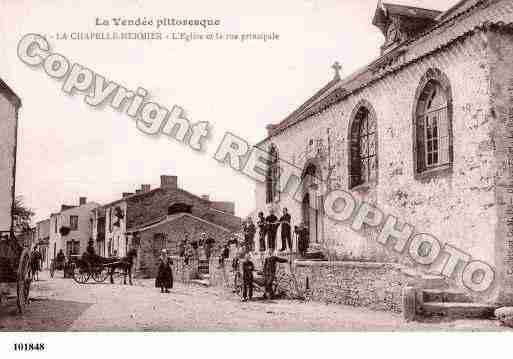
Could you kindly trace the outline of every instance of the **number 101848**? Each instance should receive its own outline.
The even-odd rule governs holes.
[[[43,351],[47,348],[46,347],[44,343],[14,343],[13,347],[14,351]]]

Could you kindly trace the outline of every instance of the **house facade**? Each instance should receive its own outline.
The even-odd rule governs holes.
[[[509,0],[466,0],[444,12],[389,4],[379,2],[372,23],[384,34],[385,40],[379,58],[346,78],[340,78],[337,66],[333,80],[282,121],[268,126],[268,137],[256,146],[268,153],[267,181],[256,186],[256,211],[268,212],[270,207],[289,209],[295,226],[302,221],[309,229],[309,242],[326,252],[330,258],[353,261],[410,263],[408,256],[400,256],[376,241],[377,231],[369,226],[358,232],[353,230],[350,223],[337,222],[324,215],[325,199],[311,179],[318,179],[331,191],[338,189],[348,192],[361,203],[365,202],[398,218],[400,222],[412,224],[417,231],[431,234],[447,245],[444,249],[455,248],[494,267],[496,285],[490,294],[491,301],[513,303],[513,243],[511,236],[513,223],[511,201],[513,148],[510,134],[513,92],[513,27],[513,3]],[[278,168],[281,160],[301,170],[303,180],[298,191],[290,193],[280,181]],[[427,267],[421,269],[440,273],[445,263],[441,261],[442,268]],[[465,265],[462,261],[455,270],[461,274]]]
[[[35,235],[36,237],[35,242],[38,246],[41,254],[42,255],[43,269],[49,269],[50,261],[49,254],[50,232],[50,219],[46,219],[36,223],[35,230]]]
[[[13,234],[12,206],[14,201],[15,193],[16,162],[17,144],[18,113],[21,106],[21,102],[19,98],[10,88],[7,84],[0,79],[0,132],[2,140],[0,142],[0,233],[0,237],[9,236]]]
[[[151,227],[162,222],[169,223],[170,216],[186,213],[191,216],[186,217],[202,223],[206,222],[218,227],[222,227],[224,231],[234,232],[240,229],[241,221],[235,214],[235,206],[233,202],[212,201],[208,196],[198,196],[179,188],[177,176],[161,175],[160,187],[152,189],[150,185],[143,185],[133,193],[124,193],[120,199],[97,208],[92,212],[93,224],[93,237],[99,252],[109,256],[117,255],[121,257],[125,255],[131,246],[141,249],[138,261],[145,256],[144,252],[146,247],[146,236],[141,236],[141,232],[145,232],[147,227]],[[174,243],[180,239],[185,232],[181,231],[173,232],[167,230],[163,232]],[[188,230],[189,234],[196,233],[193,225]],[[177,220],[173,224],[181,223],[183,219]],[[104,225],[104,235],[102,235],[102,221]],[[176,233],[183,233],[179,237]],[[139,261],[136,266],[141,266]],[[146,265],[142,262],[142,268]]]
[[[73,255],[81,255],[86,249],[88,242],[92,237],[92,219],[91,212],[100,205],[94,202],[87,202],[86,197],[80,197],[79,206],[74,206],[62,205],[60,213],[54,213],[50,215],[49,252],[49,261],[53,260],[56,256],[58,252],[62,249],[66,256]]]

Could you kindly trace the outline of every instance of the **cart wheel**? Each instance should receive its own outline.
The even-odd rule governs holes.
[[[98,267],[94,268],[92,273],[91,276],[94,281],[98,283],[100,283],[105,282],[105,281],[109,276],[109,268],[105,267]]]
[[[17,278],[17,305],[19,313],[22,314],[24,311],[29,301],[29,296],[31,281],[29,270],[30,264],[30,254],[28,249],[24,249],[21,254],[18,267]]]
[[[72,273],[72,276],[75,281],[76,282],[80,284],[85,284],[89,279],[91,275],[91,273],[89,265],[85,266],[86,265],[74,265],[71,269]]]

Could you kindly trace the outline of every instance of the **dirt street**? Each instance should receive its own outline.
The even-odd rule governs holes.
[[[92,284],[80,285],[69,279],[62,279],[62,273],[57,273],[55,279],[50,279],[47,273],[42,273],[41,280],[33,285],[32,296],[33,300],[25,314],[21,316],[17,314],[14,299],[0,305],[0,331],[195,331],[224,331],[229,330],[270,331],[302,331],[306,330],[345,331],[450,330],[505,330],[497,321],[487,320],[464,320],[441,322],[405,323],[399,315],[346,306],[284,300],[241,302],[234,293],[218,288],[207,288],[193,285],[189,286],[178,283],[170,294],[162,294],[153,286],[153,280],[137,280],[134,286],[103,284]]]

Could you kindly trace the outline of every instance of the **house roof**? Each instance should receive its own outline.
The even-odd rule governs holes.
[[[377,5],[374,17],[372,21],[372,24],[379,27],[383,32],[383,28],[388,22],[389,16],[398,16],[416,19],[424,19],[433,21],[443,12],[436,10],[410,6],[401,5],[386,3],[381,3],[381,0]]]
[[[14,91],[0,78],[0,92],[1,92],[7,95],[9,100],[17,107],[21,107],[21,101],[20,99]]]
[[[233,231],[223,226],[193,215],[189,213],[179,213],[174,215],[165,216],[155,220],[140,225],[127,230],[127,234],[138,232],[143,232],[162,225],[166,224],[171,223],[183,217],[188,217],[193,219],[210,225],[219,228],[219,229],[228,233],[234,233]]]
[[[434,19],[442,13],[442,11],[411,6],[393,4],[389,3],[383,3],[382,6],[385,11],[390,15],[395,15],[411,17],[418,18],[425,18]]]
[[[509,0],[464,0],[454,6],[437,17],[438,22],[416,37],[405,42],[392,51],[381,56],[369,64],[361,68],[345,78],[337,81],[331,81],[311,98],[290,115],[278,124],[274,125],[270,135],[256,145],[262,144],[288,128],[322,111],[358,91],[422,58],[438,51],[453,42],[471,33],[479,28],[490,25],[513,26],[513,2]],[[384,71],[376,71],[376,69],[384,66]]]
[[[167,191],[171,189],[161,188],[159,187],[149,191],[131,195],[114,201],[103,205],[99,207],[105,211],[106,208],[122,202],[127,201],[139,200],[154,193],[163,191]],[[209,206],[212,202],[190,192],[177,187],[171,190],[176,191],[186,195],[190,197],[200,201]],[[233,214],[214,208],[210,209],[223,213],[227,215],[231,215]],[[174,203],[175,202],[171,202],[170,205]]]

